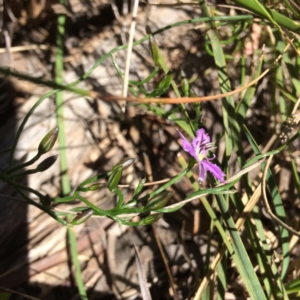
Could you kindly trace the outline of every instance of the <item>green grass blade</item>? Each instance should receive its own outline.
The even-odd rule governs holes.
[[[232,243],[234,249],[234,253],[232,256],[233,259],[244,283],[251,298],[257,300],[262,300],[267,299],[257,276],[251,263],[248,255],[235,224],[233,219],[230,214],[228,207],[223,196],[221,195],[216,195],[217,201],[227,227],[231,237]]]
[[[283,15],[272,9],[270,9],[264,6],[259,2],[255,0],[232,0],[232,2],[233,2],[239,6],[243,7],[265,19],[269,20],[272,24],[275,24],[283,27],[287,29],[295,32],[299,32],[300,26],[300,22],[295,21]]]
[[[226,254],[225,254],[222,259],[221,263],[218,265],[217,270],[217,300],[221,300],[225,299],[226,285],[227,280],[226,279],[226,271],[225,271],[227,268],[227,260],[228,258]]]
[[[275,180],[270,170],[269,170],[266,178],[271,195],[272,202],[274,207],[275,213],[283,222],[286,222],[286,217],[284,208],[280,194]],[[282,245],[282,250],[283,260],[282,265],[281,278],[284,279],[287,274],[289,264],[290,260],[289,241],[289,235],[288,231],[284,228],[280,227],[280,237]],[[262,154],[257,144],[248,129],[244,127],[245,132],[248,140],[255,154],[257,155]],[[266,163],[262,163],[261,167],[263,171]]]

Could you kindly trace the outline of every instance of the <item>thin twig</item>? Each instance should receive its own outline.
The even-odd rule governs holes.
[[[40,300],[39,298],[33,297],[29,295],[23,294],[25,293],[18,292],[8,288],[0,286],[0,290],[11,293],[11,294],[15,294],[23,297],[27,299],[34,300]]]
[[[269,204],[266,191],[267,187],[267,179],[266,181],[268,171],[274,155],[271,155],[268,159],[265,166],[262,178],[261,188],[264,204],[268,213],[272,219],[276,222],[281,226],[293,234],[299,237],[300,237],[300,232],[295,230],[280,219],[274,214]],[[292,113],[292,118],[294,117],[293,116],[296,112],[300,103],[300,98],[299,98],[294,107]],[[293,120],[294,120],[294,125],[298,125],[299,119],[297,115]],[[279,142],[280,142],[280,138],[276,142],[274,147],[276,147]]]
[[[169,177],[171,178],[167,178],[157,181],[143,183],[145,184],[142,186],[151,186],[161,184],[169,181],[174,177]],[[126,184],[128,185],[118,185],[118,188],[125,188],[134,187],[134,185],[130,184]]]
[[[50,47],[46,45],[40,45],[32,44],[34,45],[29,45],[19,46],[11,47],[10,50],[12,52],[19,52],[33,50],[39,49],[43,50],[47,50],[51,48]],[[5,48],[0,48],[0,53],[2,53],[6,52],[7,49]]]
[[[154,237],[160,253],[162,259],[168,276],[170,284],[173,294],[173,299],[178,300],[180,299],[178,293],[170,268],[168,262],[162,243],[157,233],[156,226],[155,224],[152,224],[152,229]],[[149,159],[149,158],[145,153],[144,156],[145,170],[147,174],[150,181],[152,180],[152,174],[153,174],[151,165]]]
[[[211,101],[219,99],[230,96],[243,91],[247,89],[255,84],[267,74],[273,68],[271,67],[266,69],[262,74],[255,79],[244,86],[241,87],[229,92],[221,94],[201,97],[195,97],[191,98],[187,97],[177,98],[150,98],[128,97],[112,95],[105,95],[101,93],[94,91],[90,91],[89,96],[92,98],[101,100],[106,101],[119,101],[121,100],[129,102],[146,103],[174,104],[183,103],[193,103],[198,102]],[[281,58],[283,54],[281,54],[273,61],[273,66],[276,66],[277,63]],[[284,53],[288,50],[291,45],[288,43],[282,53]]]

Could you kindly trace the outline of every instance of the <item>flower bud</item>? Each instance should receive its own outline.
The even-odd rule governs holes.
[[[183,91],[185,97],[189,97],[189,87],[190,89],[189,85],[188,78],[187,80],[186,75],[184,71],[182,69],[181,72],[181,87]]]
[[[75,217],[71,222],[72,225],[78,225],[84,222],[94,214],[94,210],[90,209],[87,209],[82,212],[78,213]]]
[[[142,224],[145,225],[153,224],[155,222],[160,219],[163,215],[162,213],[157,213],[159,214],[153,214],[146,217],[142,220]]]
[[[156,67],[160,66],[159,65],[159,48],[153,36],[154,35],[150,35],[149,40],[149,44],[151,55],[152,57]]]
[[[156,67],[160,66],[159,65],[159,48],[152,34],[151,30],[149,26],[146,26],[146,33],[149,34],[149,46],[151,54],[152,57]]]
[[[165,206],[170,199],[173,195],[173,193],[172,192],[164,191],[149,199],[148,203],[146,204],[145,208],[149,210],[154,210],[159,209]]]
[[[56,162],[58,155],[55,155],[51,156],[42,161],[36,168],[37,173],[38,172],[42,172],[48,169]]]
[[[114,191],[118,184],[121,178],[123,169],[122,167],[119,167],[113,170],[111,175],[109,176],[107,185],[109,190],[112,191]]]
[[[43,200],[43,205],[46,209],[50,209],[51,208],[52,200],[52,199],[47,193],[45,197]]]
[[[48,133],[46,135],[42,140],[39,145],[38,150],[38,154],[41,155],[42,155],[50,151],[55,143],[57,139],[59,129],[60,128],[56,127],[53,129]]]

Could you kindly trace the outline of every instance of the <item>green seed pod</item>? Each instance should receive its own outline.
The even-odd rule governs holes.
[[[51,156],[42,161],[36,168],[36,172],[42,172],[48,169],[56,162],[58,155],[54,155],[52,156]]]
[[[152,57],[156,67],[159,67],[159,48],[152,34],[151,34],[149,38],[149,46],[151,54]]]
[[[38,155],[40,155],[40,156],[50,151],[55,143],[57,139],[58,135],[59,128],[57,127],[56,127],[53,129],[48,133],[46,135],[42,140],[39,145],[38,150]]]
[[[183,91],[185,97],[189,97],[189,87],[190,89],[188,78],[187,80],[186,75],[184,71],[182,69],[181,71],[181,87]]]
[[[107,185],[109,190],[112,191],[114,191],[116,188],[121,178],[123,169],[122,167],[117,167],[119,168],[114,169],[111,175],[109,176]]]
[[[159,214],[153,214],[146,217],[142,220],[142,224],[145,225],[153,224],[155,222],[160,219],[163,215],[162,213],[157,213]]]
[[[94,211],[92,209],[88,209],[82,212],[77,214],[76,216],[71,222],[72,225],[78,225],[84,222],[94,214]]]
[[[173,195],[173,193],[172,192],[164,191],[157,195],[149,199],[149,200],[145,207],[148,210],[154,210],[159,209],[165,206],[170,199]]]
[[[155,40],[151,30],[149,26],[147,24],[146,28],[146,32],[149,36],[149,46],[151,54],[152,57],[156,67],[159,67],[159,48]]]

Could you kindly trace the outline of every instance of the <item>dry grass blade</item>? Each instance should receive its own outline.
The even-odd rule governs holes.
[[[133,40],[136,24],[137,11],[138,9],[139,0],[135,0],[134,3],[132,15],[131,27],[130,29],[129,40],[128,45],[126,62],[124,78],[123,85],[122,96],[125,97],[127,96],[128,90],[129,74],[131,57],[133,44]],[[125,106],[125,103],[123,103],[122,106]]]
[[[148,288],[145,273],[144,273],[140,258],[138,250],[136,246],[134,246],[135,254],[135,259],[137,267],[139,282],[140,287],[143,300],[152,300],[149,289]]]
[[[33,45],[28,45],[20,46],[10,47],[10,51],[13,52],[18,52],[34,50],[40,49],[43,50],[49,50],[50,47],[46,45],[39,45],[31,44]],[[7,51],[7,49],[5,48],[0,48],[0,53],[3,53]]]

